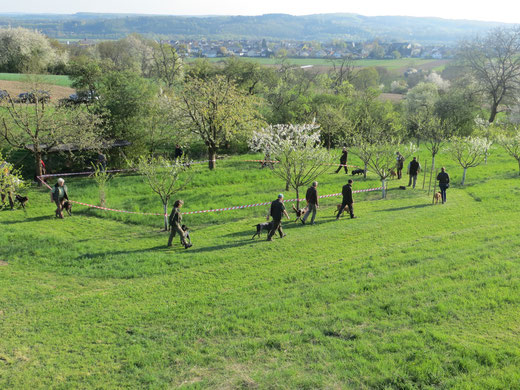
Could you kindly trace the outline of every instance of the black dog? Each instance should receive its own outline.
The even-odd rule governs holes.
[[[16,196],[15,194],[15,200],[20,203],[20,204],[25,211],[25,206],[28,201],[28,197],[24,196],[21,196],[17,194]]]
[[[189,230],[189,228],[185,225],[183,224],[181,227],[185,234],[185,238],[187,241],[189,246],[192,246]]]
[[[254,239],[256,235],[261,236],[261,231],[263,230],[267,230],[268,232],[272,230],[273,224],[272,222],[263,222],[265,223],[260,223],[256,225],[252,225],[256,227],[256,232],[252,237],[252,239]]]
[[[66,200],[63,205],[63,209],[67,212],[70,217],[72,214],[72,203],[70,201]]]
[[[360,174],[358,175],[364,174],[364,169],[356,169],[352,171],[352,176],[356,175]]]

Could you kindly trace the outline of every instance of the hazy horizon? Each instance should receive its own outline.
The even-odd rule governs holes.
[[[516,12],[517,8],[516,2],[508,0],[496,0],[491,8],[488,4],[473,4],[469,6],[448,0],[438,0],[433,6],[412,0],[397,0],[393,2],[388,2],[380,0],[370,0],[354,4],[346,4],[342,1],[325,1],[318,4],[314,3],[303,3],[296,0],[287,0],[282,2],[274,0],[266,0],[254,3],[247,3],[240,0],[229,0],[216,3],[206,0],[179,0],[172,4],[167,4],[162,0],[149,0],[144,4],[137,0],[93,0],[77,2],[71,2],[67,0],[49,0],[44,3],[36,0],[22,0],[3,5],[0,14],[56,14],[63,15],[79,13],[87,13],[153,15],[188,16],[200,17],[223,16],[258,16],[268,14],[287,14],[297,16],[320,14],[357,14],[363,16],[401,16],[439,18],[453,20],[466,20],[490,22],[515,23],[520,23],[520,14]]]

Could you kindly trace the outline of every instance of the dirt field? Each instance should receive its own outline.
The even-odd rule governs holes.
[[[18,81],[12,81],[0,80],[0,90],[6,90],[12,97],[16,97],[23,92],[27,92],[31,90],[31,84]],[[51,95],[51,101],[57,102],[60,99],[68,97],[71,94],[75,93],[75,90],[72,88],[54,85],[48,84],[42,84],[37,88],[49,91]]]

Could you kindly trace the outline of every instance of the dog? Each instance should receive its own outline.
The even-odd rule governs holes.
[[[442,200],[442,196],[440,192],[436,192],[434,195],[434,200],[435,204],[438,204],[440,200],[441,202]]]
[[[181,227],[185,234],[185,238],[189,246],[192,246],[189,230],[189,228],[185,225],[183,224]]]
[[[63,205],[63,208],[68,214],[70,217],[72,214],[72,203],[68,200],[66,200]]]
[[[334,212],[334,216],[335,215],[340,212],[341,208],[341,204],[337,204],[336,209]],[[348,207],[348,205],[344,207],[344,211],[349,212]]]
[[[351,171],[352,175],[352,176],[359,175],[365,174],[364,173],[364,169],[356,169]]]
[[[263,222],[265,223],[261,223],[252,226],[256,227],[256,233],[254,234],[253,235],[251,239],[254,239],[257,234],[259,238],[261,235],[262,230],[271,231],[273,227],[273,223],[271,222]]]
[[[25,210],[25,206],[28,201],[28,197],[24,196],[21,196],[17,194],[16,196],[15,194],[15,201],[19,202],[22,208]]]
[[[392,178],[393,179],[397,177],[397,173],[393,170],[391,169],[389,173],[390,178]]]
[[[296,222],[302,218],[306,212],[307,212],[308,208],[307,206],[303,208],[297,209],[293,203],[292,207],[295,213],[296,213],[296,217],[295,222]]]

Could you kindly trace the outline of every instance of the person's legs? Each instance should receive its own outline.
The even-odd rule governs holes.
[[[273,225],[271,230],[268,235],[267,239],[270,240],[271,240],[273,235],[275,234],[279,227],[281,223],[281,220],[273,220],[272,223]]]
[[[442,186],[440,186],[440,189],[442,201],[443,205],[446,201],[446,187]]]
[[[282,227],[281,220],[278,225],[278,229],[277,229],[279,234],[282,239],[285,235],[282,229]]]
[[[348,204],[349,211],[351,219],[352,218],[354,218],[353,204],[351,203],[352,204]]]
[[[413,175],[409,174],[409,180],[408,187],[411,186],[412,182],[412,176]]]
[[[336,171],[335,172],[335,173],[339,173],[340,169],[341,171],[342,165],[340,164]]]
[[[169,247],[172,246],[172,241],[176,234],[176,230],[174,226],[171,226],[170,229],[171,229],[169,238],[167,246]]]
[[[348,168],[346,164],[343,166],[343,167],[345,171],[345,174],[348,174]]]
[[[417,174],[413,175],[413,188],[415,188],[417,179]]]
[[[337,219],[339,219],[341,215],[342,215],[345,208],[347,204],[346,200],[345,202],[344,200],[341,205],[339,212],[338,210],[338,214],[336,218]]]
[[[7,193],[10,207],[12,209],[14,208],[14,204],[13,195],[11,192],[9,192]]]
[[[56,216],[62,219],[64,218],[63,215],[63,200],[56,200],[55,202],[57,207],[56,212]]]
[[[187,244],[185,237],[185,232],[181,229],[177,228],[176,230],[180,237],[180,241],[183,246],[186,246]]]
[[[402,178],[402,169],[398,168],[397,171],[397,178],[398,180]]]
[[[310,214],[312,210],[313,205],[312,204],[308,204],[307,206],[307,210],[302,219],[302,221],[304,224]]]
[[[314,223],[317,211],[316,205],[312,204],[312,211],[311,224],[315,224]]]

